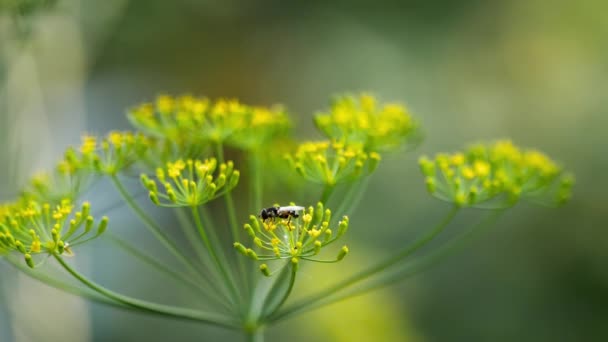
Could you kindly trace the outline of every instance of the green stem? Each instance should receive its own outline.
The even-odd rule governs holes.
[[[109,305],[124,307],[123,305],[112,301],[96,293],[67,283],[45,274],[39,273],[18,261],[16,261],[8,257],[5,259],[13,266],[30,277],[59,290],[96,302]]]
[[[326,184],[324,187],[321,197],[319,201],[326,207],[329,200],[329,199],[335,188],[335,184]]]
[[[237,216],[235,208],[234,201],[230,190],[224,194],[224,197],[232,239],[233,242],[237,242],[240,241],[240,237],[239,233]],[[252,290],[249,285],[247,278],[247,273],[244,258],[239,257],[237,260],[238,270],[239,276],[243,282],[247,295],[250,295]],[[220,142],[216,144],[216,152],[218,160],[220,164],[224,163],[224,153],[223,144]]]
[[[240,297],[238,292],[230,275],[226,269],[224,264],[219,260],[217,253],[210,241],[203,225],[201,221],[200,214],[198,211],[196,206],[191,206],[192,214],[201,239],[205,245],[210,256],[215,265],[223,278],[226,288],[228,288],[232,295],[232,299],[238,301]]]
[[[283,305],[289,297],[293,289],[295,283],[297,270],[296,272],[296,268],[293,264],[291,265],[290,266],[291,270],[290,275],[289,284],[287,289],[276,306],[265,316],[269,317],[275,314]]]
[[[264,329],[261,327],[257,327],[253,329],[246,329],[245,332],[246,341],[249,342],[263,342],[264,340]]]
[[[115,175],[111,177],[113,183],[127,204],[141,220],[150,233],[177,259],[188,268],[188,270],[194,275],[198,275],[200,280],[205,278],[188,259],[185,255],[181,253],[175,244],[161,230],[160,226],[149,217],[144,211],[133,199],[117,177]]]
[[[332,295],[340,291],[383,271],[401,261],[424,246],[440,233],[451,221],[457,213],[459,208],[454,206],[448,213],[444,219],[426,234],[420,237],[411,244],[403,249],[392,257],[382,262],[352,276],[329,288],[302,300],[288,308],[277,316],[271,317],[271,321],[288,314],[292,311],[300,311],[319,302]]]
[[[234,241],[238,241],[239,237],[237,217],[233,199],[231,195],[230,191],[225,193],[224,197],[228,216],[229,223],[233,240]],[[220,164],[224,163],[224,153],[223,146],[220,142],[216,146],[216,152],[218,160]]]
[[[256,150],[250,152],[249,157],[249,161],[251,173],[251,183],[252,203],[251,212],[255,212],[259,211],[262,207],[263,195],[263,177],[262,179],[263,169],[260,153]]]
[[[343,215],[350,215],[352,212],[358,205],[366,189],[368,184],[371,177],[367,176],[362,179],[355,184],[350,188],[338,209],[335,217],[342,218]]]
[[[58,255],[53,255],[65,270],[86,286],[100,294],[114,301],[139,310],[164,316],[190,320],[217,326],[226,328],[233,329],[237,326],[237,322],[225,316],[215,314],[191,309],[176,307],[154,303],[134,298],[114,292],[90,280],[67,264],[63,258]]]
[[[204,268],[212,271],[204,278],[216,292],[221,295],[224,300],[228,302],[232,302],[230,295],[225,287],[218,287],[217,280],[221,281],[219,273],[211,260],[211,264],[204,247],[200,244],[200,240],[194,229],[190,229],[195,225],[188,218],[183,211],[184,208],[176,208],[175,212],[181,228],[186,238],[194,250]],[[214,226],[211,224],[206,224],[210,222],[206,218],[205,212],[203,212],[203,226]],[[213,236],[210,237],[210,242],[214,244]]]
[[[203,267],[210,269],[213,269],[213,265],[210,265],[207,257],[206,256],[205,248],[199,242],[199,238],[193,228],[194,227],[194,223],[188,219],[187,215],[183,208],[177,207],[179,208],[175,208],[174,212],[181,229],[188,242],[194,251]]]
[[[106,232],[106,236],[116,245],[123,250],[159,272],[167,275],[171,279],[177,280],[179,284],[183,285],[189,288],[205,298],[207,300],[226,309],[229,309],[225,302],[221,301],[215,294],[209,293],[209,288],[196,281],[180,272],[175,271],[158,261],[153,257],[146,254],[134,246],[110,233]]]
[[[468,231],[460,236],[445,243],[438,249],[416,261],[412,262],[403,269],[398,270],[390,274],[379,281],[364,286],[338,296],[329,297],[309,307],[304,308],[300,310],[285,312],[275,317],[274,322],[286,319],[294,315],[336,303],[345,300],[359,296],[374,290],[389,286],[397,282],[418,274],[430,268],[446,257],[458,251],[477,234],[489,227],[503,214],[505,209],[501,209],[493,212],[487,216]]]
[[[263,185],[261,156],[258,150],[254,150],[249,152],[249,161],[251,176],[251,195],[252,193],[250,212],[255,213],[261,210],[263,198]],[[253,294],[257,285],[257,271],[256,267],[246,267],[246,279],[248,294],[250,301],[249,305],[252,306]],[[244,263],[246,260],[239,260],[240,263]]]

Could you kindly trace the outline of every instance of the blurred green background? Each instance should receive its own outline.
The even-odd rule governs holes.
[[[297,137],[314,138],[311,114],[326,107],[331,94],[368,91],[385,100],[404,102],[425,127],[427,139],[415,152],[386,157],[356,213],[348,241],[353,252],[340,268],[346,273],[401,246],[440,217],[447,207],[427,195],[415,161],[420,154],[455,150],[473,141],[510,137],[518,145],[540,148],[572,171],[577,177],[573,200],[562,209],[552,210],[522,205],[509,212],[494,229],[464,251],[422,275],[355,301],[297,318],[269,330],[269,340],[305,340],[506,341],[608,341],[608,285],[607,180],[602,178],[608,171],[608,2],[598,0],[580,1],[521,0],[509,1],[236,1],[151,1],[139,0],[77,1],[0,0],[0,197],[10,199],[33,172],[50,167],[68,144],[77,143],[82,131],[102,134],[111,129],[128,129],[124,109],[163,92],[238,98],[252,104],[284,103],[294,116]],[[238,339],[236,335],[207,327],[121,312],[83,302],[20,277],[10,266],[0,262],[0,341],[60,340],[65,341],[193,340]],[[134,294],[163,296],[163,288],[154,278],[98,242],[77,261],[105,285]],[[301,287],[317,286],[336,275],[323,267],[302,277]],[[476,218],[474,212],[457,223],[463,225]],[[142,272],[141,278],[124,280],[133,271]],[[100,191],[100,201],[113,201]],[[142,240],[135,232],[124,232]]]

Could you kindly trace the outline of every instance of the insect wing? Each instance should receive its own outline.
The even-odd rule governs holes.
[[[306,208],[302,206],[284,206],[277,209],[281,212],[295,212],[302,211]]]

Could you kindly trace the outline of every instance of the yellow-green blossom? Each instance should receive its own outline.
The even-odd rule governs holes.
[[[234,247],[243,254],[255,260],[264,261],[282,259],[291,259],[295,266],[300,259],[304,260],[326,262],[336,262],[342,260],[348,252],[348,247],[344,246],[339,250],[336,258],[328,261],[316,259],[318,255],[323,248],[335,242],[346,233],[349,223],[348,217],[344,216],[335,226],[331,226],[331,210],[324,208],[322,203],[318,203],[316,208],[310,207],[297,218],[271,218],[264,220],[253,215],[250,216],[250,223],[243,225],[246,231],[253,241],[254,248],[248,248],[239,242],[234,242]],[[264,263],[259,269],[266,275],[270,275],[268,268]]]
[[[0,249],[15,251],[23,254],[26,262],[31,267],[35,266],[33,255],[44,253],[49,254],[58,254],[71,253],[71,248],[95,238],[102,234],[107,229],[108,217],[103,217],[97,224],[90,214],[90,206],[88,202],[83,203],[79,211],[74,212],[74,207],[71,201],[65,200],[54,206],[50,204],[33,201],[29,201],[8,206],[4,206],[0,211]]]
[[[36,201],[54,203],[58,203],[63,199],[75,200],[90,184],[94,176],[87,171],[72,166],[67,160],[61,160],[52,172],[42,172],[34,175],[24,189],[22,195],[25,197]]]
[[[573,182],[572,177],[564,174],[562,168],[541,152],[534,150],[521,150],[510,142],[505,140],[496,142],[492,144],[477,144],[470,147],[464,153],[460,152],[452,154],[438,154],[433,160],[423,157],[419,161],[422,172],[426,177],[427,188],[434,196],[461,206],[486,207],[502,207],[512,205],[522,198],[544,203],[562,203],[569,199]]]
[[[412,117],[404,106],[392,103],[378,105],[374,96],[363,94],[359,96],[341,96],[336,98],[328,111],[316,114],[314,120],[317,127],[328,138],[349,143],[361,143],[366,151],[390,151],[406,145],[412,145],[420,141],[421,136],[418,123]]]
[[[257,148],[272,141],[275,137],[284,136],[291,124],[282,106],[275,106],[270,108],[245,105],[234,99],[220,99],[214,102],[206,98],[198,98],[190,96],[173,97],[166,95],[161,95],[157,99],[155,104],[145,103],[131,110],[128,114],[131,123],[146,134],[150,135],[159,139],[159,146],[163,154],[168,158],[175,157],[184,157],[199,158],[206,147],[213,144],[224,143],[241,149],[250,150]]]
[[[321,142],[310,142],[302,143],[293,155],[288,155],[287,158],[293,168],[302,176],[308,180],[314,182],[333,186],[339,183],[352,181],[362,176],[372,173],[376,168],[380,159],[380,155],[374,152],[366,153],[361,144],[345,144],[341,142],[319,141]]]
[[[66,159],[73,168],[87,170],[102,174],[113,176],[122,171],[128,168],[145,157],[147,151],[152,144],[151,140],[140,133],[111,131],[106,137],[100,139],[91,135],[83,135],[80,147],[76,149],[71,148],[66,151]]]
[[[142,173],[141,179],[143,184],[149,191],[149,197],[157,205],[170,207],[195,206],[203,204],[231,190],[238,184],[240,173],[235,169],[232,161],[218,165],[216,159],[212,158],[204,161],[189,159],[185,161],[180,159],[173,162],[168,162],[165,168],[158,168],[156,172],[156,178],[162,186],[162,190],[158,188],[157,181]]]
[[[227,144],[244,150],[255,150],[261,147],[269,144],[283,137],[287,136],[291,125],[289,118],[282,106],[275,106],[270,108],[260,107],[249,107],[243,114],[243,126],[234,131],[232,135],[228,137]]]

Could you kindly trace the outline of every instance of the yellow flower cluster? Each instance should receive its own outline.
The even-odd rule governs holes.
[[[161,145],[170,159],[171,153],[196,158],[202,153],[200,149],[212,144],[223,143],[246,150],[252,150],[268,143],[273,139],[286,133],[291,125],[283,108],[279,106],[270,108],[249,106],[232,99],[220,99],[214,102],[206,98],[198,98],[190,96],[174,97],[163,95],[157,98],[155,103],[145,103],[133,109],[128,113],[128,117],[132,124],[143,132],[161,140]]]
[[[512,205],[522,198],[544,203],[562,203],[569,199],[573,182],[571,177],[563,174],[562,169],[547,156],[537,150],[521,150],[509,141],[499,141],[492,144],[478,144],[471,146],[465,153],[439,154],[432,160],[422,157],[419,161],[422,172],[426,177],[426,183],[428,191],[438,198],[452,202],[459,206],[488,207],[503,207]]]
[[[362,145],[348,144],[341,142],[319,141],[321,142],[308,142],[302,143],[294,154],[287,155],[287,159],[291,165],[298,173],[309,181],[332,186],[340,183],[352,181],[364,175],[372,173],[376,168],[380,160],[380,155],[375,152],[366,153]]]
[[[418,123],[412,117],[404,106],[391,103],[378,105],[374,96],[363,94],[357,97],[351,96],[337,97],[328,111],[316,114],[314,121],[318,129],[328,138],[349,143],[361,143],[366,151],[390,151],[406,145],[411,145],[420,141],[421,137]]]
[[[315,259],[321,249],[336,241],[346,233],[350,221],[346,215],[338,222],[336,227],[330,228],[331,216],[331,209],[324,209],[323,204],[319,202],[316,208],[310,207],[297,218],[292,217],[286,218],[269,218],[265,220],[255,216],[250,216],[250,223],[244,225],[245,229],[260,253],[255,252],[252,248],[248,248],[238,242],[234,242],[234,247],[243,254],[255,260],[264,261],[282,259],[291,259],[293,264],[297,265],[300,259],[312,261],[328,262]],[[348,252],[348,246],[343,246],[338,253],[337,257],[329,262],[337,262],[343,259]],[[266,276],[270,275],[267,265],[263,264],[260,269]]]
[[[25,201],[3,206],[0,210],[0,248],[9,251],[16,251],[24,255],[27,265],[33,268],[35,263],[32,255],[44,253],[60,255],[64,253],[70,253],[73,247],[91,240],[102,234],[107,229],[108,218],[104,217],[96,224],[94,219],[90,214],[90,206],[88,202],[82,204],[80,211],[74,212],[73,204],[69,200],[65,200],[55,206],[47,203],[40,204],[36,201]]]
[[[151,140],[140,133],[128,132],[121,132],[113,131],[103,138],[87,135],[83,136],[81,146],[77,149],[68,149],[64,160],[61,165],[66,168],[70,168],[92,170],[98,173],[113,176],[122,171],[128,168],[137,162],[143,160],[152,143]]]
[[[145,188],[149,190],[149,197],[156,205],[169,207],[196,206],[203,204],[233,189],[238,183],[240,175],[239,171],[234,169],[234,165],[232,161],[218,165],[216,159],[213,158],[202,161],[189,159],[185,161],[181,159],[173,162],[168,162],[165,168],[158,168],[156,172],[156,179],[163,185],[164,191],[159,191],[156,180],[151,179],[148,175],[142,173],[141,180]],[[217,175],[214,175],[217,169]]]
[[[87,187],[91,180],[91,176],[79,169],[70,167],[66,168],[67,162],[63,161],[51,172],[45,172],[39,173],[33,176],[22,192],[22,197],[41,202],[57,203],[64,199],[75,200],[82,191]]]

